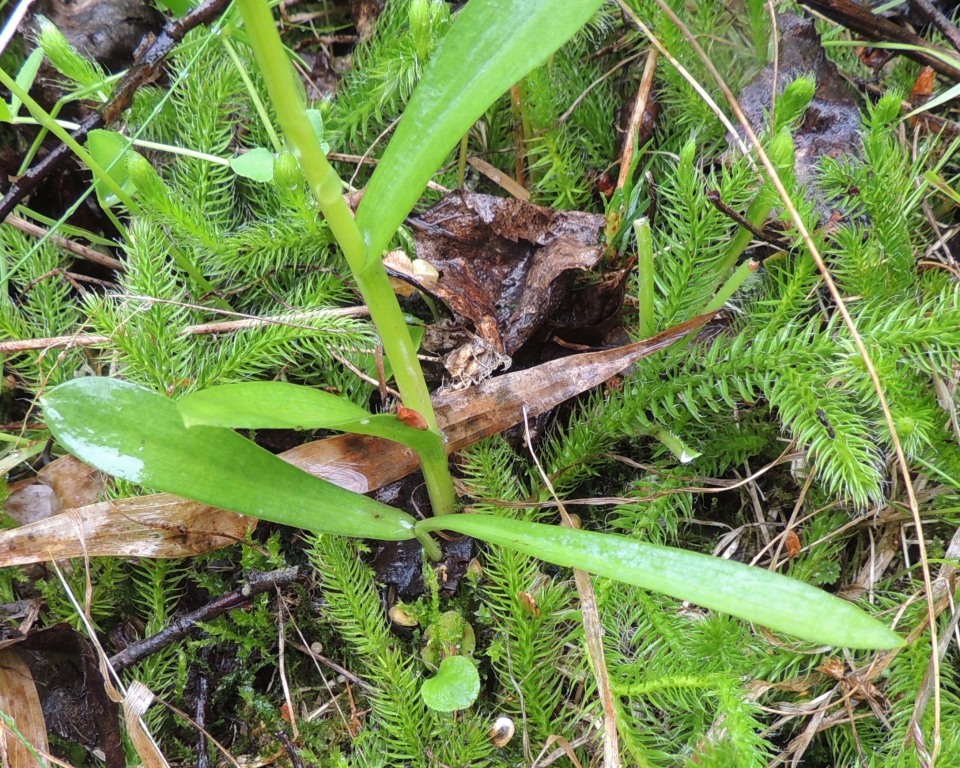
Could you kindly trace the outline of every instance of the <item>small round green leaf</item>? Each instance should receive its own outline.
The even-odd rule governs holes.
[[[87,139],[87,147],[93,160],[103,168],[116,185],[128,194],[134,193],[134,185],[127,168],[127,157],[134,152],[130,151],[131,141],[117,132],[103,129],[97,129],[89,132]],[[109,189],[102,179],[97,178],[93,183],[101,204],[105,207],[112,207],[118,204],[119,200],[116,194]]]
[[[257,147],[230,160],[230,168],[238,175],[259,182],[268,182],[273,179],[274,171],[274,154],[262,147]]]
[[[443,660],[436,675],[422,684],[421,693],[424,703],[433,710],[444,712],[450,712],[467,708],[474,703],[479,693],[480,685],[479,673],[474,662],[465,656],[450,656]]]
[[[324,154],[328,154],[330,149],[329,143],[324,139],[325,128],[322,113],[316,109],[307,109],[306,114],[307,118],[317,137],[320,143],[321,148]]]

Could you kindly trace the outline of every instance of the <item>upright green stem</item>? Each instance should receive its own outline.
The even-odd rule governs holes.
[[[640,338],[648,338],[654,334],[656,323],[654,311],[655,285],[653,244],[650,224],[647,217],[642,217],[634,221],[633,225],[637,239],[638,263],[637,267],[638,281],[639,332]]]
[[[286,56],[267,0],[238,0],[250,42],[275,109],[280,126],[292,150],[299,160],[308,184],[333,234],[342,250],[377,329],[385,352],[391,362],[397,386],[405,406],[420,412],[433,432],[440,434],[427,387],[414,346],[395,295],[377,254],[368,253],[365,243],[342,193],[342,181],[327,160],[307,116],[303,96],[296,84],[296,75]],[[445,456],[420,458],[434,514],[443,514],[455,511],[456,497]]]
[[[771,141],[768,153],[781,178],[791,177],[795,163],[795,149],[792,137],[788,130],[784,129],[776,134]],[[717,269],[713,288],[718,288],[727,280],[742,254],[750,243],[754,233],[740,226],[728,246],[723,260]],[[779,203],[776,190],[771,182],[765,181],[757,195],[749,206],[745,217],[755,228],[762,228],[775,204]]]
[[[267,133],[275,152],[279,154],[282,150],[281,141],[273,126],[266,108],[246,69],[243,65],[228,37],[224,37],[222,41],[225,49],[236,69],[253,103],[255,109]]]
[[[751,259],[740,265],[720,288],[711,300],[703,309],[702,314],[719,311],[724,305],[746,281],[750,275],[758,269],[760,263]]]

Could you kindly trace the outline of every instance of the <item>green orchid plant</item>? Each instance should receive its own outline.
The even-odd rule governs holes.
[[[289,149],[300,167],[370,311],[405,407],[422,415],[426,430],[409,426],[393,414],[373,414],[328,393],[279,382],[255,382],[217,387],[189,394],[178,401],[110,377],[77,379],[52,389],[42,399],[48,426],[62,446],[88,463],[117,477],[254,517],[321,533],[384,540],[419,539],[432,559],[441,554],[431,532],[448,530],[545,560],[664,593],[817,643],[871,649],[901,645],[898,635],[857,606],[785,576],[730,561],[614,535],[484,515],[459,513],[445,447],[412,339],[380,258],[430,179],[460,139],[496,98],[538,65],[584,25],[601,5],[601,0],[474,0],[458,13],[426,69],[354,215],[343,197],[344,185],[327,160],[277,32],[267,0],[238,0],[246,31]],[[419,521],[403,512],[300,471],[232,430],[270,427],[321,428],[379,436],[408,446],[418,453],[431,500],[433,516]]]

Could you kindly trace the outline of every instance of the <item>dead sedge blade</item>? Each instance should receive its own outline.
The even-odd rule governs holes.
[[[258,521],[254,519],[167,494],[155,494],[147,496],[92,503],[0,533],[0,567],[4,567],[86,556],[173,558],[185,557],[219,549],[243,540]]]
[[[455,453],[486,437],[497,434],[523,421],[525,408],[530,417],[537,416],[586,391],[602,384],[641,359],[665,348],[703,326],[714,315],[710,314],[697,317],[648,339],[618,348],[574,355],[551,361],[529,369],[497,377],[465,390],[452,391],[439,395],[434,401],[438,422],[447,440],[448,452]]]
[[[649,339],[613,349],[579,354],[548,362],[529,369],[499,376],[467,389],[445,392],[433,398],[437,419],[446,439],[448,453],[455,453],[486,437],[502,432],[523,420],[524,407],[530,417],[541,414],[580,394],[601,384],[643,358],[669,346],[705,325],[714,315],[708,314],[687,321]],[[418,464],[416,455],[404,446],[381,439],[355,435],[345,435],[301,445],[282,454],[283,458],[305,470],[360,493],[373,491],[416,470]]]

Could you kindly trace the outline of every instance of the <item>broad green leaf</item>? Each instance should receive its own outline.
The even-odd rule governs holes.
[[[441,440],[436,434],[408,426],[392,414],[373,414],[345,399],[320,390],[284,382],[248,382],[214,387],[188,394],[177,402],[184,423],[189,427],[201,425],[218,427],[258,429],[329,429],[386,438],[418,450],[439,444],[443,455]]]
[[[589,20],[603,0],[472,0],[459,13],[431,59],[366,189],[356,215],[357,224],[366,241],[370,258],[378,259],[437,169],[468,129],[500,95],[540,64]]]
[[[135,385],[100,376],[72,380],[49,391],[42,399],[47,424],[58,441],[73,454],[102,471],[148,487],[262,519],[319,532],[391,540],[405,540],[413,537],[413,519],[405,513],[307,474],[228,429],[213,427],[185,428],[174,401]]]
[[[256,147],[245,153],[230,159],[230,167],[237,175],[259,182],[268,182],[272,180],[274,175],[274,165],[275,157],[268,149],[261,147]]]
[[[268,428],[305,429],[332,428],[334,424],[366,418],[371,415],[368,411],[346,399],[321,390],[279,381],[266,381],[221,385],[190,393],[179,399],[177,406],[186,426],[212,426],[255,429]]]
[[[115,183],[126,193],[131,194],[136,190],[128,170],[126,159],[127,153],[131,153],[129,139],[116,132],[102,129],[97,129],[89,132],[87,139],[87,147],[93,160],[101,166]],[[93,186],[103,207],[113,207],[119,202],[118,197],[105,186],[100,179],[96,179]]]
[[[465,656],[456,655],[445,658],[440,664],[437,674],[424,682],[421,688],[421,695],[426,705],[435,711],[448,712],[465,709],[474,703],[479,693],[480,683],[478,671],[474,662]]]
[[[902,639],[882,623],[853,604],[799,581],[762,569],[698,553],[641,542],[620,535],[599,533],[485,515],[458,515],[421,520],[416,525],[419,531],[449,530],[522,552],[554,564],[571,567],[656,591],[817,643],[854,648],[881,649],[902,646]]]

